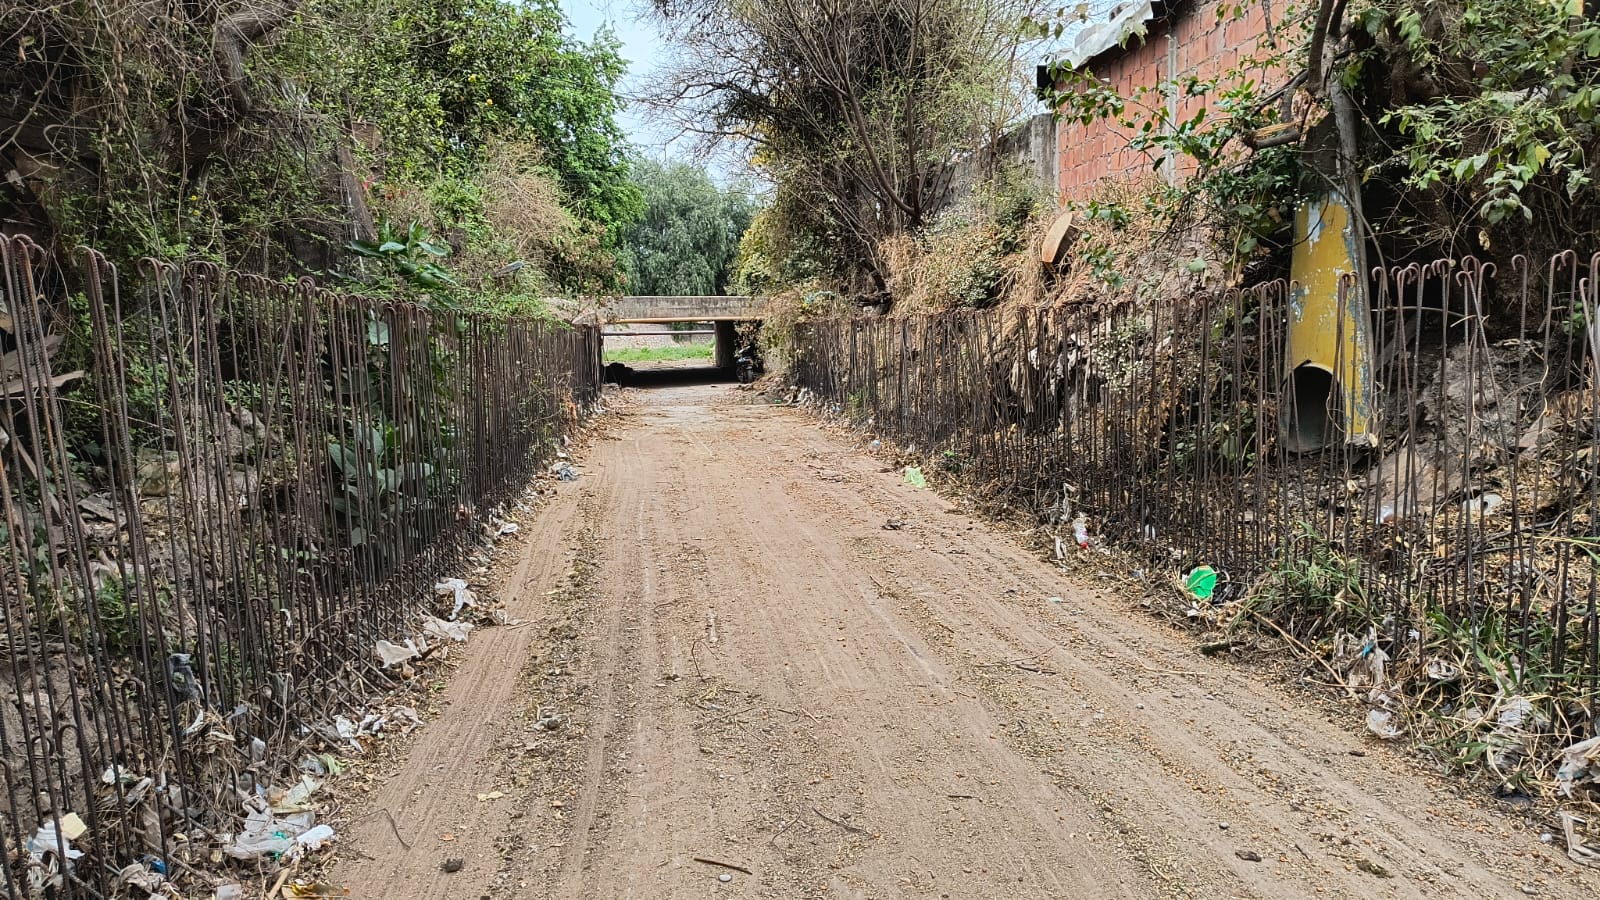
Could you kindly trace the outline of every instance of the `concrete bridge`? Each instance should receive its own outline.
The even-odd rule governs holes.
[[[760,318],[760,302],[748,296],[631,296],[620,298],[609,305],[603,313],[607,320],[622,323],[659,323],[712,321],[717,322],[749,321]]]
[[[760,319],[760,301],[748,296],[629,296],[619,298],[602,311],[605,321],[619,323],[646,323],[713,322],[715,329],[714,360],[716,366],[729,369],[734,365],[737,339],[735,327],[738,322]]]

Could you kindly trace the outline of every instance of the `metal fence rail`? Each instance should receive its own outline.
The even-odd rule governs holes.
[[[294,761],[338,715],[384,687],[372,651],[377,639],[404,640],[441,577],[476,543],[485,510],[510,498],[551,456],[599,391],[599,330],[422,308],[194,265],[179,268],[147,261],[127,296],[104,257],[87,255],[77,297],[45,281],[42,252],[28,241],[0,236],[0,366],[0,825],[6,897],[36,896],[45,890],[110,897],[120,868],[144,858],[170,871],[205,861],[240,823],[239,791],[295,781]],[[71,862],[26,849],[38,829],[72,812],[88,826]]]
[[[1375,272],[1361,374],[1370,379],[1376,419],[1359,437],[1339,426],[1345,401],[1356,387],[1303,380],[1302,360],[1286,355],[1285,337],[1304,296],[1287,284],[1139,304],[947,313],[924,318],[823,321],[802,327],[795,367],[798,382],[865,426],[937,458],[983,489],[974,492],[1062,524],[1082,516],[1094,539],[1131,551],[1153,573],[1209,565],[1223,575],[1216,596],[1196,609],[1259,610],[1290,634],[1326,651],[1343,632],[1389,656],[1389,676],[1434,693],[1441,716],[1488,716],[1517,696],[1547,697],[1545,737],[1559,743],[1593,735],[1600,638],[1596,617],[1600,503],[1600,394],[1595,382],[1599,261],[1567,254],[1500,273],[1471,259]],[[1291,431],[1322,418],[1332,422],[1324,448],[1291,453]],[[1343,373],[1347,358],[1326,368]]]

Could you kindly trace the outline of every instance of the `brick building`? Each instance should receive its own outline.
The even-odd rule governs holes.
[[[1171,117],[1183,122],[1207,102],[1206,96],[1182,97],[1175,92],[1148,93],[1164,83],[1192,75],[1202,79],[1217,78],[1249,63],[1271,49],[1271,34],[1287,4],[1286,0],[1133,0],[1115,10],[1109,20],[1085,27],[1061,62],[1072,69],[1091,73],[1131,103],[1143,87],[1142,103],[1165,105]],[[1134,180],[1157,174],[1175,181],[1184,175],[1182,164],[1128,146],[1134,134],[1104,119],[1088,123],[1062,120],[1057,137],[1058,185],[1063,201],[1085,201],[1107,180]],[[1285,75],[1255,67],[1247,75],[1270,86]]]

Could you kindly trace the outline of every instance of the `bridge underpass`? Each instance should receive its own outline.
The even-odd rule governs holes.
[[[760,303],[750,296],[629,296],[618,299],[603,311],[607,324],[645,324],[712,323],[714,332],[713,364],[720,369],[732,369],[737,349],[737,325],[743,322],[760,321]]]

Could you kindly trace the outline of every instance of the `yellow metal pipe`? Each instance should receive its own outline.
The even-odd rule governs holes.
[[[1292,288],[1289,299],[1284,375],[1287,387],[1280,417],[1281,437],[1290,452],[1311,452],[1332,445],[1341,435],[1345,442],[1371,446],[1375,441],[1370,312],[1363,284],[1357,283],[1358,238],[1345,199],[1336,192],[1305,202],[1296,213],[1296,242],[1291,263]]]

